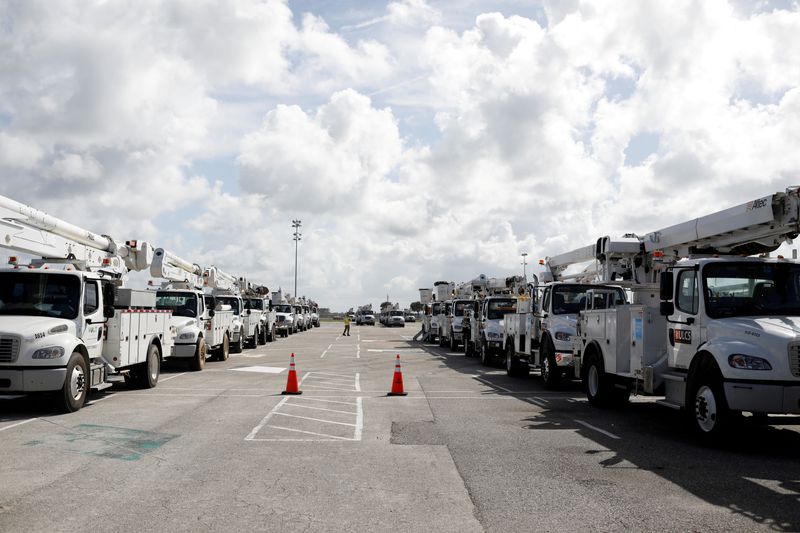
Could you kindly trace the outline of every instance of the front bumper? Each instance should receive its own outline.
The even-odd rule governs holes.
[[[796,385],[769,384],[764,382],[752,383],[736,381],[734,382],[724,382],[724,389],[729,408],[733,410],[778,414],[800,414],[800,382]]]
[[[190,358],[194,357],[196,350],[196,343],[187,344],[178,344],[176,343],[173,347],[172,353],[172,357],[181,358]]]
[[[51,391],[60,390],[63,386],[66,376],[66,367],[60,368],[34,369],[30,368],[21,369],[5,368],[0,369],[0,392],[4,393],[11,392],[28,392]]]

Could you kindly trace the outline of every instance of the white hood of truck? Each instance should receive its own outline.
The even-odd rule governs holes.
[[[25,341],[34,341],[36,334],[52,335],[48,332],[54,327],[61,325],[66,325],[68,333],[75,335],[76,327],[75,323],[70,320],[57,318],[33,316],[4,316],[0,315],[0,333],[22,336]]]

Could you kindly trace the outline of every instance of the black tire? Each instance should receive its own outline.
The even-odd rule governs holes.
[[[450,334],[449,339],[449,343],[450,351],[453,352],[457,352],[459,344],[455,339],[453,331],[451,331]]]
[[[711,356],[699,356],[703,358],[691,365],[687,379],[687,393],[685,414],[691,430],[703,443],[715,445],[721,443],[721,439],[726,436],[733,423],[735,417],[728,407],[724,392],[722,376],[716,363]]]
[[[468,339],[469,337],[464,334],[465,336],[464,347],[464,351],[465,357],[466,357],[470,358],[475,356],[475,351],[473,343],[471,343]]]
[[[134,377],[136,384],[139,388],[146,389],[154,388],[157,384],[160,373],[161,353],[159,347],[155,344],[151,344],[148,350],[146,361],[135,368],[132,372],[132,376]]]
[[[243,329],[240,329],[238,342],[232,343],[230,347],[230,353],[241,353],[243,350],[243,336],[244,332]],[[223,359],[219,359],[223,361],[227,360],[227,356]]]
[[[198,339],[194,356],[191,362],[191,366],[192,370],[196,371],[200,371],[204,369],[207,355],[207,346],[204,339],[202,337]]]
[[[81,353],[77,352],[73,352],[68,363],[65,381],[61,389],[57,395],[57,403],[60,410],[66,413],[74,412],[79,410],[84,406],[89,390],[89,371],[87,361]]]
[[[542,343],[540,351],[541,369],[541,375],[545,389],[556,389],[561,382],[562,372],[557,365],[555,358],[555,349],[551,339],[548,336]]]
[[[270,342],[274,342],[276,339],[276,327],[273,325],[269,332],[267,336],[267,341]]]
[[[256,339],[257,346],[263,345],[267,343],[267,335],[266,328],[264,327],[260,327],[257,332],[256,337],[257,341]]]
[[[585,358],[582,379],[583,386],[585,390],[590,404],[599,407],[604,407],[610,405],[612,398],[612,391],[613,385],[610,379],[605,373],[602,358],[595,352],[590,352]]]
[[[506,372],[509,377],[527,377],[529,374],[529,365],[523,362],[515,355],[513,343],[509,341],[506,351],[505,360]]]
[[[489,349],[485,340],[481,340],[480,349],[480,354],[481,362],[482,366],[491,366],[493,358],[489,352]]]
[[[438,338],[438,341],[439,347],[444,347],[446,346],[446,342],[444,336],[440,334]]]

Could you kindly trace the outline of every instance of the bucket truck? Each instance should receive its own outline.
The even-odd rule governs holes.
[[[430,342],[431,307],[433,291],[428,288],[419,288],[420,302],[423,307],[422,317],[421,336],[423,342]]]
[[[444,345],[442,339],[445,327],[445,302],[451,298],[454,287],[453,282],[441,281],[434,282],[434,302],[431,309],[430,330],[430,341],[438,340],[440,347]]]
[[[316,302],[312,301],[311,303],[311,307],[312,323],[314,327],[320,327],[320,322],[319,307]]]
[[[782,244],[791,242],[800,232],[800,188],[792,188],[638,237],[634,235],[618,240],[604,237],[597,240],[594,249],[600,281],[627,285],[633,294],[632,304],[616,304],[616,296],[601,288],[589,292],[578,320],[578,337],[573,341],[574,373],[581,378],[591,405],[625,402],[631,391],[663,394],[662,405],[683,411],[694,432],[708,442],[727,434],[738,414],[745,411],[766,420],[769,414],[800,414],[800,263],[767,256]]]
[[[203,292],[205,282],[202,268],[162,248],[157,248],[154,253],[154,257],[150,269],[151,277],[165,280],[156,292],[156,308],[171,312],[171,323],[176,330],[177,336],[171,355],[176,358],[190,361],[193,369],[198,371],[203,369],[209,354],[215,355],[218,360],[224,361],[228,358],[233,317],[233,311],[221,308],[214,297]]]
[[[579,310],[583,309],[589,291],[597,288],[598,278],[594,246],[587,246],[545,259],[546,272],[542,278],[543,284],[528,286],[515,314],[506,317],[504,336],[505,367],[508,375],[514,377],[526,377],[531,367],[540,369],[544,387],[550,389],[557,387],[563,378],[573,373],[572,341],[575,336]],[[625,293],[621,287],[607,288],[614,292],[616,303],[625,302]]]
[[[466,346],[466,339],[464,336],[464,329],[465,321],[468,322],[468,317],[471,311],[473,316],[478,313],[479,301],[474,293],[472,282],[465,282],[457,286],[455,290],[455,296],[448,310],[446,305],[446,324],[447,338],[449,345],[451,351],[456,351],[460,344]]]
[[[256,324],[252,323],[245,324],[245,316],[244,303],[240,293],[240,289],[237,278],[221,270],[214,265],[205,270],[203,275],[206,292],[215,298],[217,304],[230,308],[234,312],[230,328],[230,352],[235,353],[241,353],[246,339],[252,332],[244,330],[247,324],[253,330]]]
[[[516,314],[518,296],[524,289],[524,279],[519,276],[513,276],[506,278],[490,278],[486,280],[486,296],[482,299],[479,307],[478,318],[473,324],[477,332],[477,346],[483,366],[489,366],[499,357],[503,355],[504,341],[505,316]]]
[[[146,270],[151,259],[152,249],[148,244],[134,241],[118,242],[110,237],[93,233],[8,198],[0,196],[0,247],[36,257],[25,267],[15,255],[10,258],[11,267],[0,270],[0,393],[52,393],[59,408],[66,412],[78,411],[84,404],[90,389],[100,390],[111,386],[107,378],[114,373],[123,373],[127,380],[145,388],[154,387],[158,381],[162,356],[171,352],[174,336],[169,313],[155,309],[155,298],[147,292],[121,288],[127,272]]]
[[[269,306],[264,297],[270,294],[268,287],[254,284],[240,277],[238,282],[244,307],[242,319],[244,334],[244,343],[252,349],[275,339],[275,316],[274,311],[269,310]]]
[[[461,336],[464,347],[465,356],[470,357],[480,353],[480,328],[479,324],[481,304],[482,300],[486,297],[487,277],[483,274],[481,274],[468,283],[472,294],[471,298],[477,302],[465,310],[464,314],[464,318],[461,322],[462,330]],[[462,287],[462,294],[465,289]]]
[[[276,328],[278,333],[283,337],[290,335],[295,331],[294,318],[294,313],[292,305],[286,299],[281,290],[272,293],[271,307],[276,313]]]

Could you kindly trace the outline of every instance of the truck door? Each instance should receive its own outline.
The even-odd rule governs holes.
[[[93,359],[101,356],[103,343],[103,331],[105,324],[105,320],[103,316],[103,311],[100,300],[100,289],[98,280],[85,279],[84,284],[82,314],[84,319],[83,324],[83,329],[81,337],[87,349],[90,358]]]
[[[699,306],[699,299],[698,274],[695,269],[675,269],[674,273],[675,285],[675,310],[673,315],[669,317],[668,332],[669,348],[668,346],[670,364],[678,368],[688,369],[690,363],[701,341],[699,333],[699,324],[697,318]]]

